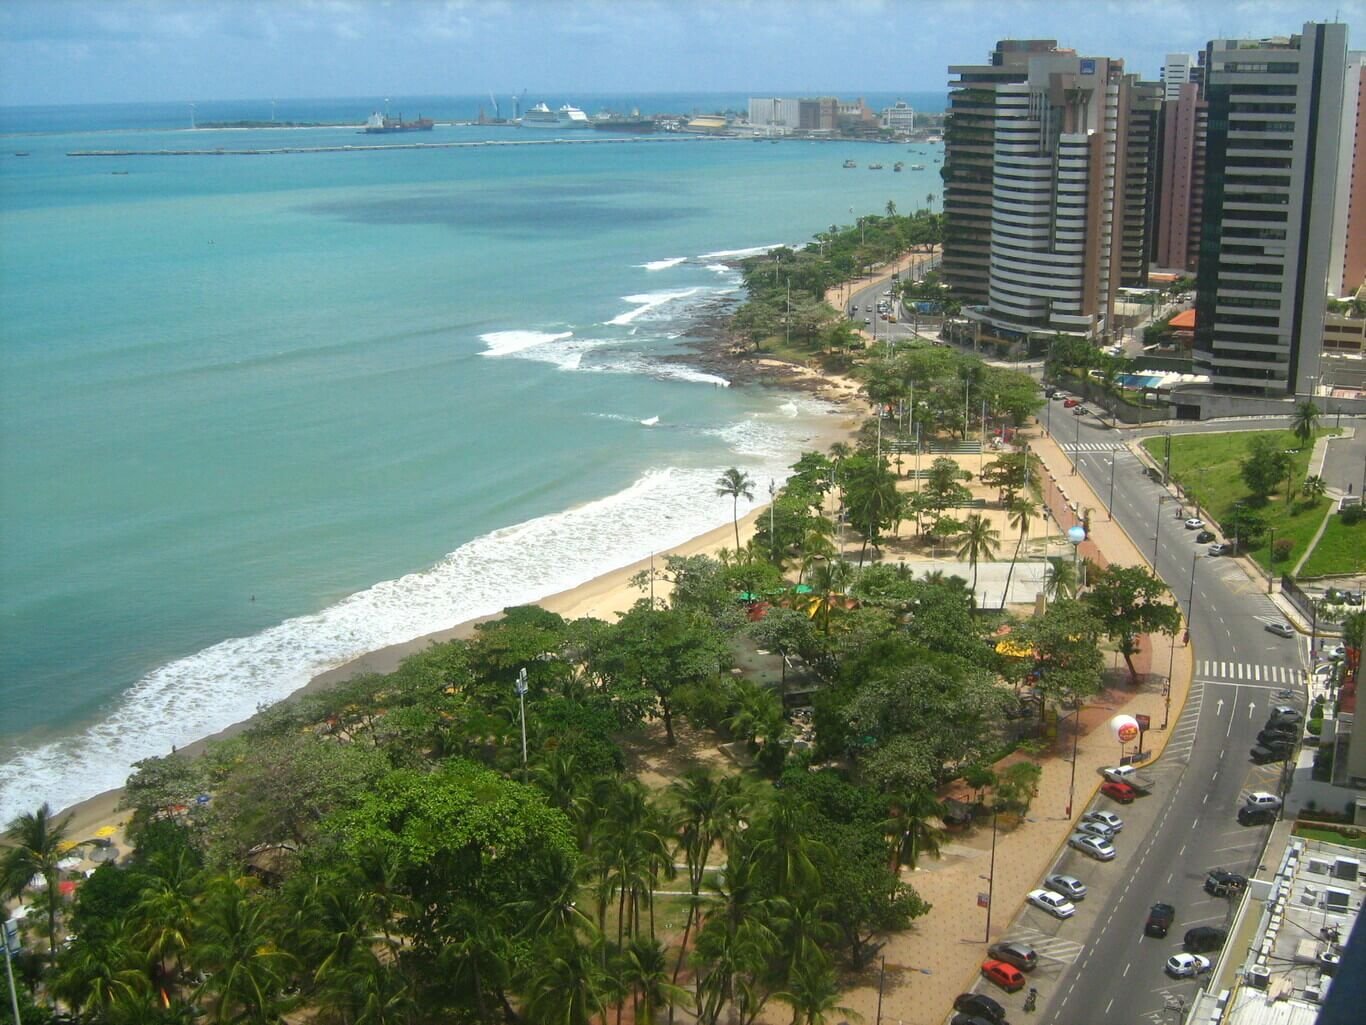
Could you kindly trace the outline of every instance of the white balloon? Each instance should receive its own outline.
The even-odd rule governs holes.
[[[1133,716],[1125,714],[1117,714],[1110,721],[1110,727],[1116,741],[1122,744],[1132,742],[1138,738],[1139,734],[1138,722]]]

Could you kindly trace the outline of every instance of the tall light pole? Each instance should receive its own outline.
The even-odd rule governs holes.
[[[1154,540],[1153,558],[1152,563],[1155,570],[1157,566],[1158,553],[1163,506],[1166,501],[1170,500],[1175,501],[1175,497],[1169,494],[1159,495],[1156,522],[1156,530]]]
[[[1116,453],[1112,450],[1110,458],[1110,474],[1109,493],[1107,507],[1107,519],[1113,522],[1113,509],[1115,478],[1115,470],[1117,459]]]
[[[1080,715],[1084,707],[1080,705],[1072,714],[1073,724],[1073,740],[1068,799],[1065,813],[1067,818],[1071,819],[1074,799],[1076,766],[1078,754],[1078,741],[1080,726]]]
[[[519,704],[521,728],[523,779],[524,784],[527,780],[527,746],[525,708],[525,696],[528,690],[527,675],[527,670],[523,668],[518,673],[514,687],[519,699]]]
[[[18,923],[13,920],[6,920],[3,924],[3,934],[0,939],[4,947],[9,994],[15,1025],[20,1025],[21,1021],[13,975],[12,966],[13,957],[18,953],[21,947],[18,931]],[[48,895],[54,897],[57,895]]]
[[[994,898],[994,865],[996,849],[997,823],[997,809],[995,803],[995,798],[993,795],[992,822],[992,842],[988,880],[987,911],[985,937],[984,942],[990,942],[990,930],[992,905]]]
[[[1268,551],[1267,584],[1267,595],[1273,594],[1274,568],[1274,550],[1275,528],[1269,528]]]

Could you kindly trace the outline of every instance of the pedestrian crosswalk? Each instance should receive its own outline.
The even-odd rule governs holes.
[[[1036,951],[1041,961],[1062,964],[1071,964],[1075,962],[1083,949],[1082,943],[1049,935],[1038,930],[1027,929],[1012,930],[1009,939],[1026,943]]]
[[[1256,683],[1279,684],[1286,686],[1298,686],[1306,683],[1306,674],[1303,669],[1289,667],[1214,660],[1197,660],[1196,676],[1202,679],[1219,680],[1231,680]]]
[[[1064,442],[1060,446],[1064,452],[1070,453],[1083,452],[1098,452],[1105,453],[1124,450],[1126,446],[1122,443],[1112,442],[1086,442],[1080,443]]]

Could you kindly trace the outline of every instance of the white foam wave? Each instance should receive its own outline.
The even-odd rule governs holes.
[[[722,377],[678,363],[664,362],[627,354],[613,360],[577,368],[585,372],[612,374],[629,374],[649,376],[660,379],[667,379],[709,384],[718,387],[730,387],[730,382]]]
[[[731,501],[715,495],[715,480],[724,467],[652,470],[622,492],[561,513],[545,516],[493,532],[460,547],[426,571],[379,583],[315,614],[293,618],[252,636],[232,638],[148,673],[126,693],[106,719],[77,736],[23,750],[0,766],[0,822],[47,802],[59,809],[122,784],[134,762],[218,731],[293,692],[317,674],[365,653],[448,627],[452,624],[562,591],[730,522]],[[781,475],[781,458],[743,468],[756,478]],[[615,610],[604,607],[595,612],[605,617]]]
[[[741,249],[716,251],[702,254],[697,258],[700,260],[712,260],[739,259],[762,254],[771,250],[781,247],[785,243],[775,243],[766,245]]]
[[[651,427],[658,425],[661,419],[657,415],[652,417],[640,420],[639,423],[644,426]]]
[[[607,322],[609,325],[622,326],[629,325],[642,316],[665,305],[696,295],[702,289],[694,287],[661,292],[632,295],[623,297],[624,302],[635,304],[635,308],[619,315]]]
[[[648,262],[637,266],[651,272],[659,271],[671,268],[685,262],[689,258],[685,257],[678,257]]]
[[[734,269],[727,265],[720,263],[708,263],[704,269],[720,274],[734,274]]]
[[[721,427],[709,429],[703,432],[722,438],[736,455],[771,460],[791,451],[793,439],[785,425],[760,416],[752,416],[743,420]]]
[[[571,331],[552,333],[529,330],[510,330],[483,334],[479,337],[487,345],[482,355],[492,357],[498,357],[516,354],[532,348],[542,347],[573,336]]]

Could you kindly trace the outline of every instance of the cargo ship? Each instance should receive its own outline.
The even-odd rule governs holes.
[[[598,117],[593,122],[593,128],[597,130],[636,134],[648,134],[656,131],[656,123],[652,118],[637,116],[626,116],[611,115],[604,117]]]
[[[375,112],[366,122],[362,131],[366,134],[383,134],[420,131],[432,131],[434,124],[432,120],[419,116],[415,121],[403,122],[401,113],[398,117],[391,117]]]

